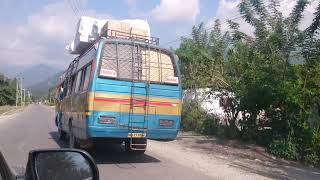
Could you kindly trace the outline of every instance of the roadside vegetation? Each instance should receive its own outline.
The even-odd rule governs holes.
[[[15,90],[16,81],[8,78],[1,74],[0,75],[0,106],[7,105],[13,105],[15,104],[16,88]]]
[[[15,100],[16,92],[15,87],[16,81],[8,78],[3,75],[0,74],[0,115],[13,111],[14,111],[18,108],[12,105],[15,105]]]
[[[264,146],[270,153],[282,158],[303,161],[308,164],[320,167],[320,36],[319,32],[320,20],[320,2],[312,24],[303,31],[298,28],[302,20],[303,13],[310,1],[306,0],[299,0],[289,16],[285,18],[278,9],[280,3],[276,0],[271,0],[266,5],[263,0],[242,0],[238,7],[243,19],[254,27],[254,33],[253,37],[239,30],[240,25],[232,20],[228,21],[229,31],[222,31],[220,21],[216,20],[213,28],[206,29],[204,23],[192,28],[192,38],[182,38],[182,43],[176,51],[181,61],[181,67],[184,91],[189,91],[197,93],[197,89],[210,88],[211,93],[218,92],[222,95],[230,96],[228,106],[224,109],[226,117],[222,120],[208,113],[201,108],[201,100],[197,96],[192,100],[184,101],[181,129],[197,131],[204,134],[217,135],[227,138],[235,138],[255,143]]]
[[[20,112],[24,109],[24,106],[16,106],[18,107],[14,106],[4,105],[5,106],[0,106],[0,116],[5,115],[10,115],[15,113]]]
[[[45,101],[45,105],[46,104],[50,106],[54,106],[56,102],[56,97],[55,99],[56,94],[55,93],[56,87],[51,87],[48,91],[47,96]]]
[[[33,97],[31,96],[26,96],[23,100],[25,99],[25,102],[22,102],[21,98],[23,97],[19,96],[18,103],[18,107],[15,106],[16,100],[16,79],[11,79],[1,74],[0,75],[0,115],[14,113],[19,111],[23,109],[23,106],[32,103],[33,99]]]
[[[8,105],[4,106],[0,106],[0,115],[1,115],[12,110],[13,108],[13,106],[9,106]]]

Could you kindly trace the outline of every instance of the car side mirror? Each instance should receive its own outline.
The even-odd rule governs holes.
[[[71,180],[99,180],[99,174],[98,169],[93,159],[89,154],[84,151],[75,149],[51,149],[47,150],[38,150],[29,152],[29,157],[27,165],[25,179],[28,180],[64,180],[62,179]]]

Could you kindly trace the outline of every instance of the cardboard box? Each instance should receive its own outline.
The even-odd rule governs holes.
[[[131,35],[132,37],[145,38],[148,36],[148,31],[143,29],[135,28],[131,28]]]
[[[174,71],[173,63],[171,57],[168,55],[164,53],[161,53],[160,55],[161,59],[160,57],[161,71],[161,81],[164,82],[169,78],[170,78],[175,76]]]
[[[142,78],[143,80],[147,80],[159,82],[163,82],[167,80],[167,78],[172,77],[174,77],[174,68],[170,56],[164,53],[160,53],[160,52],[154,50],[150,50],[150,52],[147,50],[141,50],[143,55],[142,56],[142,65],[143,69],[142,74]],[[149,67],[150,69],[150,75],[149,72]]]
[[[129,23],[113,20],[109,20],[111,21],[107,21],[107,23],[103,26],[102,31],[102,33],[104,33],[108,30],[115,30],[113,31],[109,31],[107,32],[107,36],[109,36],[121,38],[125,38],[129,36],[131,29]]]

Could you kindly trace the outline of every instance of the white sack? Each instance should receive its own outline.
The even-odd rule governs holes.
[[[108,20],[109,19],[98,19],[90,17],[82,16],[81,16],[77,24],[76,29],[76,33],[74,38],[71,42],[66,48],[69,52],[71,54],[80,54],[84,51],[90,46],[92,42],[96,40],[101,34],[102,27],[105,25]],[[150,36],[150,27],[147,21],[143,20],[136,19],[130,20],[131,19],[127,19],[125,20],[120,20],[121,22],[125,22],[129,24],[130,28],[134,28],[141,29],[147,31],[148,36]]]
[[[77,24],[76,29],[76,33],[73,41],[66,47],[68,51],[72,54],[79,54],[89,47],[93,41],[94,41],[99,37],[101,28],[108,21],[106,20],[99,20],[94,18],[83,16],[81,16]]]

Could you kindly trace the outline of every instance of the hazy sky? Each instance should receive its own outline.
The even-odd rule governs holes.
[[[204,21],[209,28],[215,18],[219,18],[223,21],[228,18],[236,17],[239,15],[237,5],[240,0],[64,0],[4,0],[0,0],[0,55],[0,71],[4,69],[7,71],[14,70],[18,67],[26,67],[37,64],[46,64],[64,69],[68,63],[72,60],[72,56],[68,55],[64,48],[73,37],[75,32],[75,25],[80,15],[91,16],[101,18],[124,19],[136,18],[148,20],[151,27],[151,34],[160,38],[160,43],[168,47],[170,46],[177,47],[179,42],[168,44],[166,43],[175,40],[181,36],[185,36],[189,34],[192,26]],[[303,28],[312,21],[312,15],[319,0],[315,0],[307,9],[304,22],[300,25]],[[281,0],[281,5],[284,15],[288,15],[296,2],[293,0]],[[252,31],[249,25],[240,19],[235,20],[240,22],[242,30],[251,33]],[[226,23],[222,26],[226,29]]]

